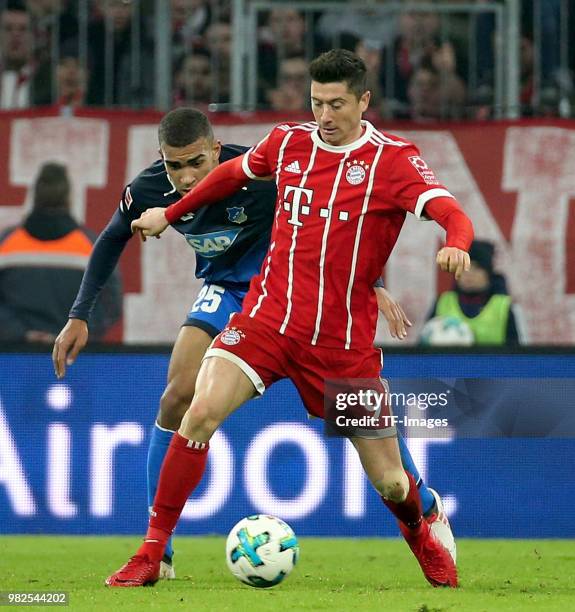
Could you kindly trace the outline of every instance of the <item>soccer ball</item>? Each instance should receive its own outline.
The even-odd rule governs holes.
[[[283,581],[291,572],[299,557],[299,547],[297,539],[291,527],[280,519],[270,515],[253,515],[242,519],[231,530],[226,541],[226,559],[228,567],[234,576],[242,582],[253,587],[262,588],[268,588],[276,585]]]
[[[437,316],[430,320],[423,326],[420,337],[420,342],[422,345],[435,346],[472,346],[475,342],[474,333],[466,322],[455,317],[449,317]]]

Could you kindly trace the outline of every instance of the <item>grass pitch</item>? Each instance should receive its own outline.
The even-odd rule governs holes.
[[[340,611],[371,610],[424,612],[518,610],[566,611],[575,609],[575,541],[542,541],[458,540],[460,588],[456,590],[433,589],[425,580],[405,543],[400,540],[300,539],[301,558],[292,575],[277,587],[268,590],[256,589],[240,584],[227,570],[224,557],[224,538],[176,538],[176,568],[178,579],[170,582],[161,581],[153,587],[130,589],[108,588],[103,585],[104,578],[122,565],[137,548],[140,539],[134,537],[1,536],[0,541],[2,568],[0,575],[0,591],[68,591],[72,610],[176,610],[249,612],[287,610],[321,610]]]

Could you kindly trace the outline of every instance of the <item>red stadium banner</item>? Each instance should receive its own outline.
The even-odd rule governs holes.
[[[441,124],[435,127],[400,124],[377,126],[382,130],[397,133],[415,142],[429,166],[462,204],[474,223],[477,237],[493,241],[497,246],[497,268],[506,276],[511,295],[520,308],[523,330],[528,344],[575,344],[575,121],[551,120],[470,124]],[[0,229],[19,222],[30,206],[29,188],[41,163],[52,160],[67,164],[73,181],[73,212],[78,219],[96,231],[101,231],[118,205],[123,186],[157,157],[157,113],[115,112],[83,112],[69,118],[49,111],[0,114],[0,155],[5,162],[0,168]],[[125,290],[123,326],[114,337],[129,343],[172,343],[201,283],[194,278],[194,257],[190,248],[176,232],[167,231],[160,241],[148,241],[144,246],[133,240],[124,254],[121,265]],[[438,291],[448,288],[452,280],[435,270],[435,254],[442,241],[442,230],[434,224],[408,220],[384,274],[388,288],[399,299],[416,327],[410,331],[412,344]],[[223,142],[253,145],[276,123],[287,119],[285,115],[212,116],[218,138]],[[377,340],[389,344],[394,343],[381,324]]]

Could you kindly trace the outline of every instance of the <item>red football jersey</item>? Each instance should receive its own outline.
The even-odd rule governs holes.
[[[358,140],[346,146],[331,146],[320,139],[317,123],[287,124],[278,126],[243,158],[243,169],[251,178],[275,175],[278,192],[275,219],[269,249],[259,276],[253,278],[242,311],[288,336],[313,344],[337,348],[358,349],[372,346],[376,330],[377,306],[373,287],[394,246],[408,211],[420,217],[426,202],[435,197],[452,196],[436,179],[414,145],[398,137],[380,133],[368,122],[363,122],[364,132]]]

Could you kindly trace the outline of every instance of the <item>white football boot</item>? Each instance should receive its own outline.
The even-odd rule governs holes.
[[[176,578],[175,570],[173,564],[173,560],[165,555],[160,564],[159,579],[172,580]]]
[[[436,507],[430,515],[424,518],[429,524],[433,534],[447,550],[456,564],[456,544],[453,533],[440,496],[434,489],[427,487],[434,497]]]

